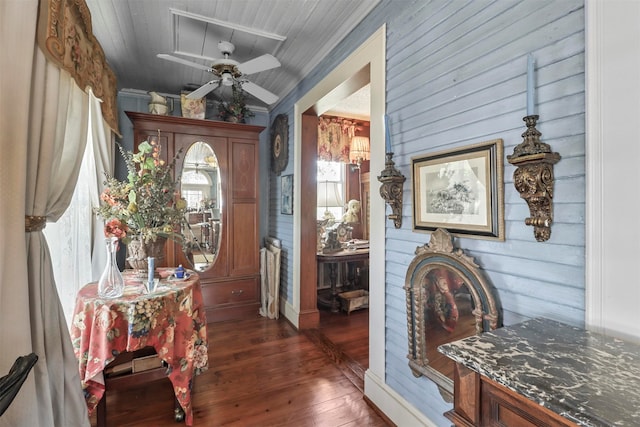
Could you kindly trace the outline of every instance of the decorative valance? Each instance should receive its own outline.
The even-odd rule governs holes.
[[[40,6],[38,22],[38,45],[50,61],[70,73],[80,88],[84,90],[87,86],[91,87],[96,97],[102,100],[101,108],[104,119],[113,130],[118,134],[118,119],[116,98],[117,92],[116,76],[106,62],[103,50],[93,34],[90,12],[84,0],[40,0]]]
[[[351,120],[339,117],[320,116],[318,126],[318,160],[333,161],[346,163],[350,162],[349,158],[350,144],[351,140],[355,135],[357,128],[357,123]]]

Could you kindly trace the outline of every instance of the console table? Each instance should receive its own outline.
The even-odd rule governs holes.
[[[337,264],[342,263],[348,264],[358,261],[369,260],[369,248],[365,249],[346,249],[331,253],[317,253],[317,260],[318,268],[325,263],[329,263],[329,275],[331,290],[331,299],[328,303],[332,312],[339,312],[339,304],[337,294]],[[352,288],[354,279],[354,275],[352,270],[349,270],[348,276],[349,284]]]
[[[539,318],[442,345],[437,349],[456,362],[454,377],[454,409],[444,414],[457,426],[487,426],[494,425],[517,426],[595,426],[640,425],[640,345],[588,331],[543,318]]]
[[[70,332],[75,355],[78,360],[81,380],[90,414],[94,411],[99,403],[104,406],[105,380],[103,373],[105,367],[119,355],[152,347],[166,367],[157,368],[147,376],[146,382],[167,376],[173,385],[175,398],[183,410],[186,424],[192,426],[191,385],[193,377],[206,370],[208,366],[206,320],[198,275],[192,272],[185,281],[161,279],[156,290],[146,294],[142,279],[137,278],[133,271],[128,270],[123,273],[125,281],[125,292],[121,298],[105,299],[98,296],[96,282],[84,286],[78,293]],[[105,415],[98,410],[98,423],[105,423]],[[168,272],[160,276],[168,277]],[[141,383],[146,380],[139,377]]]

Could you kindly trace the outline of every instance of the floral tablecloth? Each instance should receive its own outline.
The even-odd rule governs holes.
[[[89,412],[93,412],[104,393],[103,369],[119,354],[126,351],[130,352],[149,346],[153,347],[161,359],[167,363],[167,375],[173,385],[175,396],[185,412],[185,423],[192,426],[191,387],[193,377],[208,369],[206,320],[198,274],[192,273],[186,280],[178,281],[162,279],[154,292],[147,294],[141,280],[137,279],[131,270],[123,272],[126,286],[124,296],[114,299],[102,299],[97,294],[97,283],[91,283],[83,287],[78,293],[70,332],[75,354],[79,362],[80,374]]]

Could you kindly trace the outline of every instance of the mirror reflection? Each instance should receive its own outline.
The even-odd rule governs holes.
[[[472,297],[463,278],[453,269],[444,265],[439,265],[429,271],[424,278],[423,286],[427,294],[424,310],[425,314],[425,337],[427,356],[430,366],[453,381],[454,362],[436,350],[442,344],[471,336],[476,333],[476,321],[473,311],[475,307]]]
[[[185,247],[189,250],[187,256],[192,264],[191,268],[197,271],[205,271],[213,265],[219,252],[220,244],[222,197],[220,173],[217,158],[212,148],[206,142],[198,141],[191,145],[185,156],[181,179],[181,195],[187,201],[186,222],[183,232],[187,240]]]

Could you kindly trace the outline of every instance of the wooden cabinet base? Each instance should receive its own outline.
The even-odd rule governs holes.
[[[548,427],[565,427],[576,426],[576,424],[523,396],[459,364],[456,364],[454,374],[454,409],[444,414],[457,427],[466,427],[481,426],[485,427],[502,426],[533,427],[543,426]]]
[[[258,316],[260,305],[260,277],[245,277],[236,280],[228,281],[223,280],[214,282],[209,282],[202,285],[202,291],[204,304],[206,308],[207,323],[221,321],[248,318]]]
[[[252,304],[240,305],[235,305],[227,307],[207,308],[206,311],[207,322],[210,323],[231,320],[235,320],[259,317],[260,303],[250,303]]]

